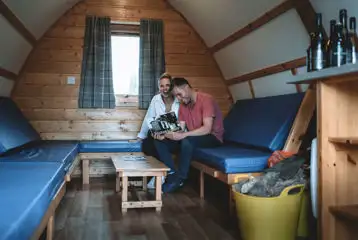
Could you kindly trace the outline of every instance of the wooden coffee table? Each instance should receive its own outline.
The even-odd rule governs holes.
[[[115,167],[116,171],[116,191],[118,192],[120,188],[120,178],[122,178],[122,212],[126,213],[128,208],[156,208],[156,211],[161,211],[162,204],[162,200],[161,196],[162,192],[162,182],[161,180],[162,176],[166,176],[167,171],[171,170],[167,166],[155,158],[148,156],[140,156],[129,155],[125,156],[113,156],[112,161]],[[143,198],[138,201],[128,201],[128,177],[143,177],[143,189],[146,190],[146,186],[147,182],[146,179],[148,176],[152,176],[156,177],[156,196],[154,201],[145,201]]]

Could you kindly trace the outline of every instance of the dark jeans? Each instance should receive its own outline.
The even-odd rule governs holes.
[[[158,159],[159,157],[157,153],[156,148],[154,144],[154,140],[150,132],[151,131],[148,131],[147,136],[142,142],[142,151],[145,155],[152,156]]]
[[[156,148],[157,152],[159,156],[159,160],[166,164],[171,170],[177,173],[177,176],[183,179],[186,179],[190,167],[190,163],[193,155],[196,148],[211,148],[221,146],[221,142],[213,135],[209,134],[208,135],[188,137],[180,141],[175,141],[167,139],[161,140],[154,140],[154,144]],[[172,153],[179,153],[179,166],[177,171],[172,158]]]

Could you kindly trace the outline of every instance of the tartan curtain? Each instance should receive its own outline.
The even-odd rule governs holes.
[[[158,79],[165,71],[164,41],[163,24],[163,20],[145,19],[140,19],[140,53],[139,76],[139,109],[146,109],[148,108],[152,98],[158,91]]]
[[[80,89],[78,102],[79,108],[115,108],[115,97],[113,88],[112,71],[111,41],[110,18],[105,17],[87,16],[86,19],[85,35],[84,40],[83,54]]]

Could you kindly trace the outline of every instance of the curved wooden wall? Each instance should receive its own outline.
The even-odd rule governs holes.
[[[192,83],[193,87],[213,95],[217,100],[223,112],[226,113],[231,103],[228,90],[223,81],[222,76],[212,56],[207,50],[205,45],[185,19],[163,0],[108,0],[104,1],[98,0],[87,0],[77,4],[63,16],[59,20],[52,28],[47,31],[36,47],[25,65],[20,78],[13,92],[12,97],[21,108],[23,112],[44,139],[86,139],[90,140],[107,139],[122,139],[135,138],[140,127],[145,111],[132,108],[118,108],[113,110],[93,109],[95,110],[78,109],[77,102],[80,78],[82,54],[82,46],[84,34],[85,14],[91,14],[101,16],[110,16],[113,21],[122,21],[138,22],[140,18],[160,18],[164,20],[165,28],[165,48],[167,71],[173,75],[186,77]],[[66,85],[66,76],[76,76],[76,85]]]

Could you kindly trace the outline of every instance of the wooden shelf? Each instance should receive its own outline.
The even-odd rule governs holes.
[[[333,143],[339,143],[343,144],[356,145],[358,148],[358,137],[329,137],[329,141]]]
[[[326,68],[318,71],[310,72],[303,74],[298,74],[290,81],[286,83],[291,84],[312,83],[313,83],[317,81],[325,81],[330,80],[333,78],[340,81],[358,80],[358,64],[348,64],[337,67]],[[339,77],[339,79],[336,78]]]
[[[347,220],[355,222],[358,222],[358,204],[356,205],[339,206],[329,207],[329,211],[334,215],[337,217]]]

